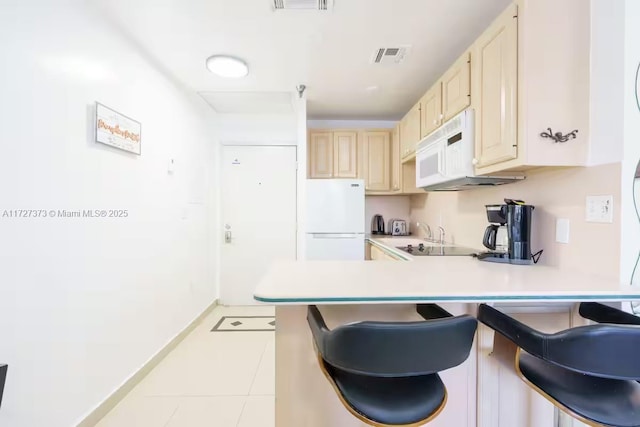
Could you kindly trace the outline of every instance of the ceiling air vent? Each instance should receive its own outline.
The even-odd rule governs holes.
[[[409,46],[399,46],[401,47],[380,48],[375,50],[372,57],[372,63],[379,64],[398,64],[402,62],[405,58],[410,48]]]
[[[329,10],[330,5],[332,2],[332,0],[273,0],[275,9],[278,10]]]

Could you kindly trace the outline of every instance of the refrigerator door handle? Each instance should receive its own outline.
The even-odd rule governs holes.
[[[316,239],[356,239],[363,235],[361,234],[356,234],[340,233],[336,234],[326,233],[310,233],[313,238]]]

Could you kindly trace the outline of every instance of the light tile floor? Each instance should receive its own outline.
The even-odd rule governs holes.
[[[210,332],[222,316],[274,316],[274,307],[218,307],[206,318],[139,384],[95,427],[275,427],[275,332],[266,331]]]

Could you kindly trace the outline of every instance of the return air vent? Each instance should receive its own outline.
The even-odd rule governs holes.
[[[278,10],[319,10],[324,11],[329,10],[332,0],[273,0],[275,9]]]
[[[374,51],[371,62],[375,64],[399,64],[404,60],[410,49],[410,46],[402,46],[398,47],[393,47],[379,48]]]

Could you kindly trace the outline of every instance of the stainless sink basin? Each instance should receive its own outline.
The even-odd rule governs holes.
[[[457,246],[452,246],[430,245],[422,243],[416,246],[410,245],[397,247],[397,249],[407,253],[412,256],[471,256],[479,253],[475,249]]]

